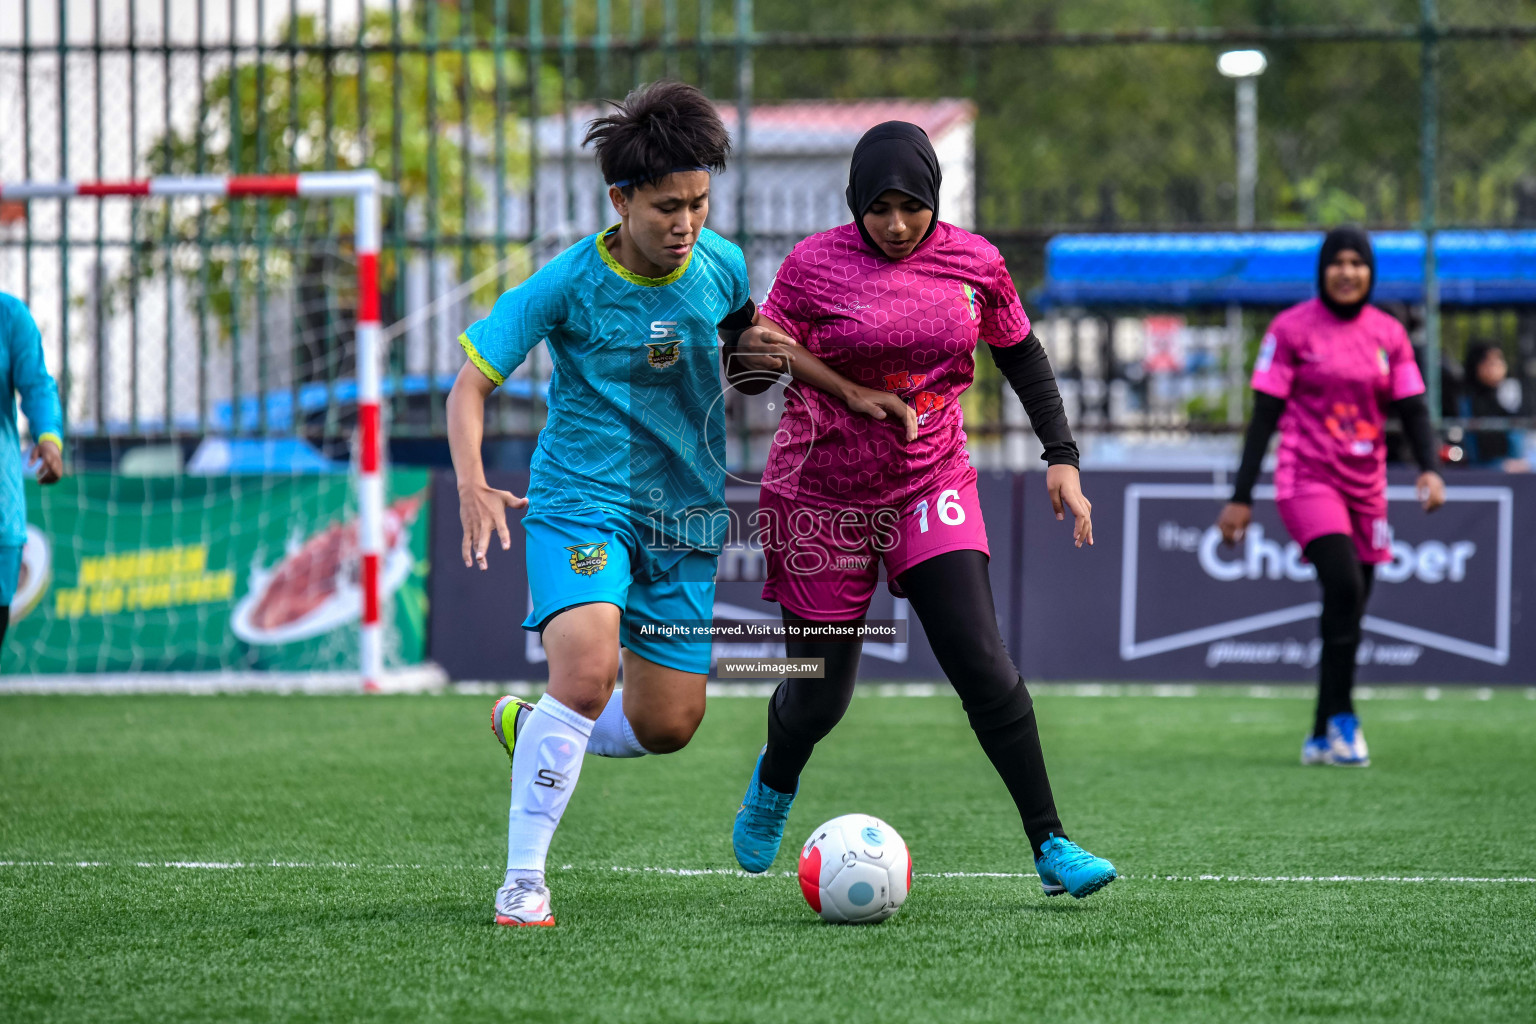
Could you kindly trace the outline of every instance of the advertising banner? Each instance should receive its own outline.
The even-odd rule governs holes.
[[[537,634],[520,628],[531,606],[525,566],[524,537],[512,515],[513,548],[504,553],[493,543],[486,572],[463,567],[456,487],[452,473],[441,473],[434,480],[435,523],[432,542],[432,611],[429,654],[455,680],[542,680],[547,678],[546,658]],[[761,598],[767,565],[752,517],[758,506],[758,488],[736,484],[725,489],[733,525],[718,565],[714,618],[716,623],[780,623],[780,607]],[[906,642],[864,642],[859,678],[867,680],[942,680],[942,673],[906,600],[891,596],[882,573],[867,619],[906,623]],[[1022,487],[1017,474],[983,473],[978,486],[983,515],[988,525],[992,558],[990,567],[1000,627],[1008,640],[1019,575],[1014,525]],[[783,642],[768,640],[756,642],[716,642],[714,658],[782,658]],[[525,495],[527,473],[488,474],[492,486]],[[1070,529],[1057,531],[1070,542]]]
[[[357,528],[353,482],[346,474],[274,477],[135,477],[81,473],[45,489],[27,481],[29,533],[3,658],[5,673],[144,672],[278,669],[292,671],[356,670],[362,594],[357,581]],[[427,610],[428,472],[398,469],[390,475],[381,584],[386,600],[386,656],[389,664],[419,664],[425,653]]]
[[[1307,681],[1315,678],[1320,646],[1316,633],[1321,597],[1314,572],[1279,520],[1269,485],[1256,488],[1253,524],[1241,545],[1225,546],[1213,524],[1232,487],[1205,474],[1097,473],[1085,474],[1084,487],[1094,506],[1096,544],[1091,551],[1077,551],[1054,538],[1042,473],[1025,475],[1022,644],[1014,649],[1027,677],[1051,680]],[[1427,516],[1418,506],[1411,472],[1392,473],[1388,492],[1392,561],[1378,566],[1358,657],[1361,683],[1536,682],[1536,635],[1526,602],[1536,597],[1536,479],[1496,473],[1450,472],[1445,507]]]

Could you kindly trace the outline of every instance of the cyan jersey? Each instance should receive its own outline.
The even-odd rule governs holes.
[[[502,384],[541,339],[547,339],[553,362],[547,425],[540,434],[531,467],[530,511],[617,508],[676,543],[717,552],[725,534],[723,401],[719,375],[718,323],[750,301],[747,271],[742,251],[710,230],[702,230],[686,264],[663,278],[644,278],[621,267],[603,241],[616,227],[581,240],[498,300],[489,316],[471,325],[458,339],[470,359],[493,383]]]
[[[24,488],[25,458],[20,446],[16,397],[20,393],[22,410],[28,418],[30,435],[36,440],[52,439],[62,447],[62,415],[55,383],[45,367],[40,333],[30,312],[20,299],[0,292],[0,546],[17,546],[25,544],[27,523]]]

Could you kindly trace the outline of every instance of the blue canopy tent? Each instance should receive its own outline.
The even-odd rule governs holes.
[[[1317,254],[1323,237],[1322,232],[1058,235],[1047,244],[1045,286],[1030,296],[1032,311],[1067,306],[1197,307],[1236,304],[1286,306],[1314,296]],[[1444,231],[1437,235],[1436,258],[1442,306],[1489,306],[1536,303],[1536,231]],[[1423,302],[1425,237],[1419,232],[1393,231],[1372,234],[1377,262],[1376,301]]]
[[[263,394],[247,393],[241,396],[236,424],[236,411],[229,400],[222,399],[210,404],[206,421],[193,414],[179,414],[172,423],[176,431],[224,433],[234,430],[253,431],[265,429],[276,434],[294,430],[294,390],[276,389]],[[299,385],[296,390],[300,420],[334,405],[355,406],[357,398],[357,383],[354,377],[339,377],[332,383],[312,382]],[[429,377],[423,374],[410,374],[401,376],[386,375],[382,382],[382,397],[418,397],[429,393]],[[496,393],[526,400],[535,395],[543,402],[548,403],[549,382],[541,380],[536,387],[525,378],[514,378],[502,384]],[[105,432],[110,435],[160,432],[164,430],[164,420],[146,416],[137,425],[125,420],[109,420]],[[455,373],[444,373],[437,376],[436,387],[439,394],[445,397],[454,384]],[[263,425],[260,415],[260,404],[265,401],[267,418]],[[95,423],[87,422],[81,425],[94,431]]]

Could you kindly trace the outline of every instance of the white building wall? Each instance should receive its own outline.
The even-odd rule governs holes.
[[[755,116],[747,154],[713,181],[708,227],[722,234],[739,238],[738,196],[744,176],[748,184],[747,224],[753,242],[747,255],[754,294],[762,298],[783,258],[800,238],[851,220],[844,196],[852,151],[863,129],[767,126],[760,131]],[[591,151],[579,150],[568,169],[564,158],[566,137],[579,141],[592,111],[572,111],[570,132],[560,116],[545,117],[538,126],[540,157],[531,186],[538,199],[534,230],[530,231],[529,185],[507,190],[503,217],[508,235],[564,235],[571,241],[618,222]],[[942,218],[965,228],[975,227],[974,118],[969,114],[953,120],[933,138],[943,177],[940,200]],[[492,168],[483,163],[479,173],[483,195],[496,195]],[[470,228],[487,232],[495,226],[492,206]],[[734,128],[734,110],[725,110],[727,128]]]

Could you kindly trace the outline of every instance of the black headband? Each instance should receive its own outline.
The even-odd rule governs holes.
[[[709,171],[710,167],[702,166],[687,166],[683,167],[675,167],[664,174],[652,176],[643,176],[630,179],[623,179],[609,183],[613,187],[624,188],[656,181],[676,173],[699,171]]]

